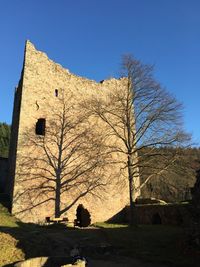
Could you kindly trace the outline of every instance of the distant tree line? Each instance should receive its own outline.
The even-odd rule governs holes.
[[[4,157],[7,158],[8,156],[9,149],[10,137],[10,127],[11,129],[10,125],[9,125],[5,123],[0,123],[0,157]]]

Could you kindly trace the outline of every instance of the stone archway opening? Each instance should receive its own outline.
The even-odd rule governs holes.
[[[162,220],[161,217],[158,212],[156,213],[154,213],[152,217],[152,224],[156,225],[161,224],[162,224]]]

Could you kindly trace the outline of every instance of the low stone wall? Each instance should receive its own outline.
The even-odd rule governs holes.
[[[165,204],[167,205],[159,204],[145,204],[143,205],[136,205],[136,208],[138,224],[155,224],[176,225],[188,225],[190,222],[190,205],[188,204]],[[126,207],[108,221],[108,222],[119,223],[127,223],[129,222],[130,214],[129,206],[126,206]]]
[[[8,175],[8,160],[9,159],[5,158],[0,157],[0,191],[1,193],[5,193],[5,187]]]
[[[175,204],[159,205],[153,204],[155,205],[139,205],[136,207],[137,211],[137,216],[139,225],[140,224],[157,224],[176,225],[188,225],[190,220],[189,205],[187,204]]]

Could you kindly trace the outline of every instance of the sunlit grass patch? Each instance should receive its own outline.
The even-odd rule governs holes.
[[[18,225],[17,226],[17,222],[16,218],[11,215],[5,207],[1,204],[0,205],[0,227],[17,227]]]
[[[98,222],[92,225],[94,225],[94,226],[102,228],[127,228],[128,226],[128,224],[115,224],[103,222]]]
[[[4,265],[24,259],[24,254],[21,249],[17,248],[17,243],[18,241],[10,235],[5,233],[0,233],[0,266],[4,266]]]

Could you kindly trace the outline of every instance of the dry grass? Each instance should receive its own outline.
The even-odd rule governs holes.
[[[17,221],[14,217],[10,215],[6,208],[4,207],[0,204],[0,230],[1,228],[0,237],[0,266],[4,266],[5,265],[19,260],[24,259],[24,254],[22,250],[18,248],[17,247],[18,240],[17,240],[9,233],[8,228],[11,229],[17,227],[18,227],[17,222]]]
[[[18,248],[17,247],[17,243],[18,241],[9,234],[4,233],[0,233],[0,266],[4,266],[4,265],[24,259],[24,254],[22,250]]]

